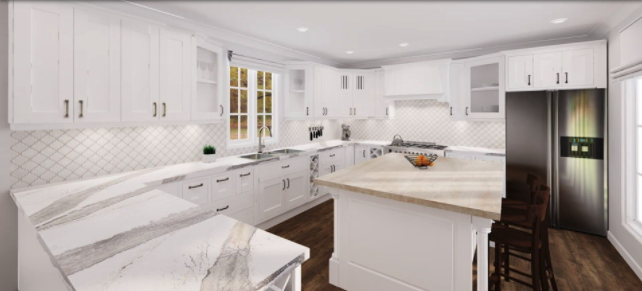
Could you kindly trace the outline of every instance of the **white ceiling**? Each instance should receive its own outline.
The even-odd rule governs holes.
[[[565,38],[581,37],[589,35],[606,22],[622,2],[610,1],[489,1],[465,2],[387,1],[326,1],[281,1],[138,1],[144,5],[181,16],[194,21],[224,29],[331,61],[347,65],[430,54],[503,46],[519,43]],[[569,19],[566,23],[554,25],[549,21],[563,17]],[[305,33],[297,32],[296,27],[308,27],[309,31]],[[403,42],[411,43],[408,47],[403,48],[398,45]],[[356,52],[350,55],[346,54],[347,49]]]

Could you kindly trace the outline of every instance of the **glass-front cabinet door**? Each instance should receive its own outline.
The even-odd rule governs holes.
[[[313,66],[306,64],[288,64],[286,69],[285,88],[285,110],[284,114],[286,119],[311,119],[314,114],[312,106],[313,82]]]
[[[500,119],[505,118],[505,90],[504,81],[505,77],[504,55],[480,60],[466,64],[466,68],[468,77],[465,94],[465,108],[464,110],[466,119]]]
[[[225,69],[223,54],[223,48],[199,37],[192,38],[196,42],[195,51],[194,72],[195,87],[193,95],[192,110],[192,119],[197,120],[221,120],[225,112],[224,103],[224,83]]]

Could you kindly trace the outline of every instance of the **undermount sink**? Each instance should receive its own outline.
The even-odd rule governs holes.
[[[257,154],[252,154],[248,155],[240,156],[242,158],[256,160],[264,159],[269,158],[276,157],[276,155],[265,153],[255,153]]]
[[[280,149],[282,150],[277,150],[269,152],[269,154],[290,154],[303,152],[302,150],[288,149]]]

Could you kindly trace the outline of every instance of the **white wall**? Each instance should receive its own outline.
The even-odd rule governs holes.
[[[622,191],[622,178],[623,174],[621,170],[622,164],[621,152],[622,129],[621,118],[622,100],[620,84],[613,82],[609,77],[609,88],[608,92],[609,104],[609,127],[609,142],[608,146],[609,164],[609,227],[608,238],[642,280],[642,241],[623,226]],[[620,66],[619,51],[619,31],[634,20],[642,16],[642,8],[638,8],[625,20],[608,33],[608,52],[609,70]]]
[[[15,204],[9,195],[10,181],[9,171],[11,154],[10,145],[10,132],[8,122],[8,99],[7,95],[8,87],[8,2],[4,1],[0,1],[0,290],[5,291],[13,291],[17,290],[17,213]]]

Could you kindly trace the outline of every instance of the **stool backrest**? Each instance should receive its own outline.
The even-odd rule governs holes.
[[[529,204],[535,204],[535,198],[536,198],[534,194],[540,190],[541,185],[541,181],[538,176],[534,175],[535,174],[528,173],[527,176],[527,182],[526,180],[527,185],[529,185],[531,193],[531,199]]]

